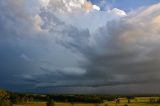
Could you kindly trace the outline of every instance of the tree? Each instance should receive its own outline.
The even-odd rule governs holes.
[[[128,99],[128,103],[130,103],[130,99]]]
[[[130,103],[130,99],[134,99],[136,97],[130,96],[125,97],[127,98],[128,102],[129,103]]]
[[[120,103],[120,99],[116,99],[116,104],[119,104]]]
[[[6,91],[2,90],[0,90],[0,106],[12,106],[12,104],[9,99],[10,96],[9,95]]]

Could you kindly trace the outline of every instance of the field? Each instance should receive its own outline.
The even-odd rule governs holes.
[[[154,103],[150,103],[150,99],[151,97],[137,97],[135,99],[131,99],[129,104],[128,101],[128,100],[124,98],[120,98],[120,103],[116,104],[115,101],[107,102],[109,101],[107,101],[100,105],[101,106],[106,106],[104,105],[109,106],[126,106],[124,105],[131,106],[160,106],[160,104]],[[152,98],[158,99],[158,97],[152,97]]]
[[[103,101],[105,102],[100,104],[88,103],[71,103],[73,104],[69,103],[55,103],[55,105],[53,106],[160,106],[160,104],[156,103],[150,103],[150,98],[154,98],[157,99],[160,97],[135,97],[135,99],[131,99],[129,104],[128,101],[126,98],[119,98],[119,103],[116,103],[116,101]],[[46,102],[32,102],[30,103],[29,103],[21,105],[12,105],[15,106],[46,106]]]
[[[24,105],[20,104],[20,105],[15,104],[12,106],[46,106],[46,102],[30,102],[32,103],[22,104]]]

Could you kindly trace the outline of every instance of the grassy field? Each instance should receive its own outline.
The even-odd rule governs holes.
[[[116,102],[114,101],[109,102],[107,101],[102,104],[99,105],[102,106],[106,106],[104,105],[109,106],[125,106],[127,104],[129,106],[160,106],[160,104],[154,103],[150,104],[152,103],[149,102],[151,97],[139,97],[134,98],[136,99],[131,99],[129,104],[128,101],[126,98],[118,98],[120,99],[120,103],[116,104]],[[160,97],[152,97],[153,98],[157,99]]]
[[[68,103],[55,103],[55,106],[126,106],[124,105],[131,106],[160,106],[160,104],[154,103],[150,104],[152,103],[149,103],[149,101],[151,97],[138,97],[134,98],[136,99],[131,99],[129,104],[128,101],[126,98],[119,98],[120,101],[121,102],[116,104],[116,101],[103,101],[105,102],[101,104],[85,103],[72,103],[74,104]],[[21,105],[12,105],[15,106],[46,106],[46,102],[32,102],[30,103],[29,103]],[[152,97],[153,98],[157,99],[160,97]]]
[[[15,104],[12,106],[46,106],[46,102],[30,102],[32,103],[22,104],[18,104],[20,105]]]

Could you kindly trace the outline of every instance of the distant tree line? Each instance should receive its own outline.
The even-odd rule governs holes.
[[[12,103],[17,104],[21,104],[33,101],[33,96],[26,94],[10,93],[10,99]]]
[[[56,102],[68,102],[73,103],[77,102],[90,103],[101,103],[105,100],[110,101],[117,101],[117,103],[121,101],[118,101],[118,98],[120,97],[116,96],[100,95],[56,95],[40,94],[36,94],[20,93],[16,93],[3,90],[0,90],[0,106],[3,106],[3,104],[9,104],[4,106],[11,106],[11,104],[21,104],[33,101],[42,101],[47,102],[52,104]],[[130,96],[125,97],[128,99],[128,104],[130,101],[130,99],[134,99],[134,97]],[[155,101],[151,99],[150,101],[152,102]],[[160,98],[159,100],[156,101],[160,102]]]
[[[4,105],[7,106],[11,106],[11,104],[21,104],[33,101],[42,101],[50,103],[55,103],[55,101],[58,102],[68,102],[73,103],[77,102],[90,103],[101,103],[105,100],[110,101],[115,101],[117,98],[117,96],[113,96],[99,95],[56,95],[40,94],[36,94],[20,93],[16,93],[3,90],[0,90],[0,106],[4,106],[1,104],[10,104],[8,105]]]
[[[113,101],[116,99],[116,96],[110,96],[96,95],[48,95],[49,98],[53,99],[58,102],[77,102],[92,103],[101,103],[104,101],[102,100]]]
[[[36,102],[36,101],[38,102],[40,101],[47,102],[47,106],[54,106],[55,102],[68,102],[73,104],[76,103],[80,102],[87,103],[93,103],[97,104],[101,103],[105,101],[115,101],[117,104],[120,103],[120,99],[119,98],[123,97],[121,96],[122,97],[118,96],[101,95],[62,95],[64,94],[60,95],[61,94],[57,95],[41,94],[36,94],[20,93],[16,93],[3,90],[0,90],[0,106],[12,106],[12,104],[22,104],[33,101]],[[150,103],[160,103],[160,98],[154,99],[156,98],[150,98]],[[130,99],[134,99],[134,96],[126,96],[126,98],[128,101],[128,103],[130,103]],[[51,104],[53,105],[50,105]]]

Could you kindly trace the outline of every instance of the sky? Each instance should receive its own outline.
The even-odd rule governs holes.
[[[160,13],[160,0],[76,0],[0,0],[0,88],[6,89],[11,91],[24,92],[46,93],[79,94],[160,94],[160,87],[159,83],[160,79]]]
[[[109,8],[109,9],[114,8],[118,8],[123,10],[127,12],[132,11],[136,10],[134,9],[142,8],[155,4],[160,2],[160,0],[138,0],[140,1],[136,0],[91,0],[91,2],[101,7],[102,10],[105,10]]]

